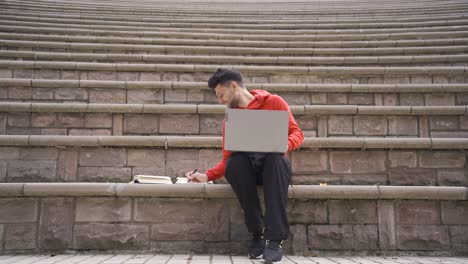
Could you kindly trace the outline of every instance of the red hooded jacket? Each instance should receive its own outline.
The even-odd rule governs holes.
[[[284,99],[277,95],[271,94],[266,91],[258,89],[249,91],[255,97],[248,105],[245,109],[279,110],[286,110],[289,112],[288,149],[288,153],[296,149],[303,143],[304,139],[303,132],[298,126],[290,110],[288,105]],[[206,172],[209,181],[215,180],[224,176],[225,172],[226,164],[231,152],[224,149],[225,133],[225,121],[223,121],[222,134],[222,150],[223,158],[217,165],[210,169]]]

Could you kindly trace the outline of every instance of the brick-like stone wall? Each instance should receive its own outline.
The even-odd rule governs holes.
[[[221,150],[212,148],[192,149],[178,149],[123,147],[0,147],[0,182],[129,182],[133,175],[140,174],[183,176],[185,172],[195,168],[202,172],[217,164],[221,158]],[[293,174],[292,183],[297,184],[319,184],[317,183],[363,185],[411,185],[466,186],[468,182],[468,162],[466,150],[413,150],[409,149],[381,150],[300,149],[290,155]]]
[[[249,236],[244,224],[242,211],[235,198],[191,198],[137,197],[80,196],[76,197],[0,197],[0,252],[7,253],[20,251],[35,252],[73,250],[132,250],[168,253],[180,253],[184,252],[245,254],[247,243]],[[312,251],[340,250],[382,252],[433,251],[449,252],[455,254],[468,251],[468,205],[468,201],[416,200],[328,199],[289,199],[288,215],[291,226],[291,235],[285,246],[286,252],[290,254],[303,254]]]
[[[141,88],[126,89],[117,85],[105,88],[85,87],[64,88],[51,85],[47,87],[24,87],[11,85],[4,87],[0,87],[0,99],[12,101],[43,102],[74,102],[89,103],[154,104],[177,103],[194,103],[217,104],[218,100],[211,90],[206,89],[205,83],[196,89],[183,89],[171,90],[170,86],[166,89],[157,89],[149,85],[145,89],[145,84],[141,84]],[[341,105],[351,104],[364,105],[376,105],[393,106],[402,105],[425,106],[448,106],[468,104],[468,92],[462,92],[382,92],[374,91],[361,92],[319,91],[295,91],[291,88],[288,92],[286,88],[288,84],[284,83],[284,91],[270,91],[281,96],[291,105],[314,105],[318,104]],[[247,85],[247,89],[262,89],[261,85]],[[338,82],[338,84],[348,84],[345,82]],[[319,85],[322,82],[311,82]],[[274,83],[279,87],[282,85]]]
[[[0,134],[13,135],[87,135],[100,136],[123,135],[221,135],[224,113],[218,113],[120,113],[44,112],[14,112],[0,113]],[[386,115],[372,115],[372,109],[369,114],[353,113],[339,115],[332,113],[306,114],[294,113],[296,120],[306,137],[328,137],[349,136],[364,137],[368,136],[401,137],[428,137],[461,138],[468,137],[468,116],[462,114],[444,115],[435,114],[407,115],[399,115],[395,112],[390,112]]]

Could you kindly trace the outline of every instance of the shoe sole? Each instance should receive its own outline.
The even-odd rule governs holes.
[[[263,256],[263,254],[260,255],[255,257],[256,256],[252,256],[248,255],[248,258],[251,259],[261,259]]]

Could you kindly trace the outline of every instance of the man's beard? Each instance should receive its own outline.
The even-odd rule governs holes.
[[[238,106],[238,100],[237,100],[233,98],[231,102],[226,106],[229,108],[237,108]]]

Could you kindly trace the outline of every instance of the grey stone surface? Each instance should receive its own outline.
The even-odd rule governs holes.
[[[148,249],[149,228],[145,225],[133,224],[115,224],[93,223],[87,224],[76,224],[74,230],[74,248],[79,249],[111,250],[128,249]]]
[[[167,254],[170,252],[173,252],[173,254],[202,254],[205,250],[205,246],[203,241],[155,241],[150,243],[150,251],[153,252]],[[180,263],[184,263],[187,259],[183,259],[178,261]]]
[[[164,150],[140,149],[127,149],[127,161],[129,166],[139,166],[158,167],[162,168],[163,171],[165,167],[165,154]]]
[[[360,200],[354,200],[350,201],[346,200],[329,200],[329,222],[332,224],[374,224],[378,222],[377,217],[377,206],[376,201]]]
[[[441,203],[442,217],[442,222],[443,224],[452,225],[468,225],[468,201],[442,201]]]
[[[113,148],[104,148],[100,149],[92,148],[86,149],[88,148],[84,148],[80,150],[79,159],[79,165],[82,166],[122,166],[126,165],[126,153],[125,149]]]
[[[198,223],[163,223],[153,224],[151,227],[151,240],[160,241],[197,241],[204,240],[204,238],[207,228],[204,223],[196,222]]]
[[[449,235],[448,230],[448,226],[432,225],[399,225],[397,231],[398,249],[403,250],[420,250],[424,251],[433,250],[448,250],[450,247]]]
[[[109,254],[66,254],[46,256],[28,255],[25,254],[16,256],[10,255],[2,256],[1,261],[11,264],[21,264],[26,262],[31,264],[52,263],[58,263],[57,261],[66,263],[107,264],[114,263],[137,263],[158,264],[162,263],[173,264],[232,264],[261,263],[261,261],[248,259],[248,257],[241,253],[246,251],[245,245],[236,243],[206,243],[206,247],[216,252],[220,252],[223,249],[234,249],[234,251],[224,253],[203,254],[189,252],[193,249],[196,252],[203,248],[202,243],[178,242],[163,242],[151,245],[158,251],[161,251],[173,248],[182,249],[178,254],[174,253],[166,254],[161,253],[141,254],[121,254],[117,253]],[[318,256],[304,256],[293,254],[286,254],[280,263],[311,264],[351,264],[349,263],[364,264],[383,263],[388,264],[415,263],[438,263],[457,264],[467,262],[468,258],[464,256],[433,256],[429,254],[418,256],[379,256],[360,254],[340,254],[336,255],[324,253]],[[240,252],[235,255],[227,255],[230,254],[235,254],[235,252]]]
[[[0,252],[4,251],[3,250],[4,240],[4,225],[2,224],[0,224]]]
[[[160,119],[159,115],[153,114],[124,114],[123,125],[123,130],[124,134],[158,134],[160,125]]]
[[[19,156],[20,148],[14,147],[0,147],[0,159],[5,160],[14,160],[19,158]]]
[[[111,90],[107,89],[89,89],[89,102],[92,103],[126,103],[126,91],[123,89],[115,89]]]
[[[76,101],[83,100],[87,100],[88,98],[88,92],[86,89],[74,88],[57,88],[54,93],[55,99],[60,100],[78,100]]]
[[[37,233],[36,223],[14,223],[4,225],[5,232],[4,237],[5,241],[4,242],[4,246],[5,250],[25,250],[32,249],[36,248],[36,231]]]
[[[56,160],[58,156],[58,152],[57,149],[53,148],[43,148],[39,147],[37,148],[24,148],[20,149],[19,159],[24,160]]]
[[[378,220],[379,242],[380,248],[384,250],[394,250],[396,247],[396,222],[394,201],[378,201]]]
[[[308,225],[308,247],[318,250],[338,250],[336,249],[342,250],[353,249],[353,232],[352,225]]]
[[[440,186],[468,186],[468,171],[464,169],[448,169],[444,170],[438,170],[437,173],[437,181]]]
[[[0,198],[0,212],[4,212],[0,214],[0,222],[6,223],[11,222],[11,223],[26,222],[35,222],[37,218],[38,212],[38,203],[37,199],[31,198]]]
[[[376,225],[353,225],[353,248],[356,250],[375,250],[379,249],[379,243],[378,226]]]
[[[203,219],[204,223],[207,228],[205,236],[205,241],[229,241],[230,223],[229,224],[230,216],[230,208],[225,204],[222,201],[211,199],[204,201],[203,208]]]
[[[7,162],[2,160],[0,160],[0,183],[3,182],[5,182],[6,178],[7,170]]]
[[[412,151],[389,151],[388,156],[389,162],[390,162],[389,166],[392,167],[406,167],[413,168],[417,166],[417,153]]]
[[[137,198],[135,201],[135,221],[142,222],[169,223],[189,223],[204,222],[203,213],[203,201],[200,199],[166,199],[144,198]]]
[[[325,151],[306,150],[299,152],[295,152],[291,157],[291,162],[292,168],[294,173],[305,173],[320,172],[327,171],[328,167],[328,153]]]
[[[288,219],[290,223],[297,224],[316,224],[327,223],[328,219],[327,201],[297,201],[293,203],[288,204]]]
[[[173,176],[179,176],[177,177],[185,176],[186,171],[197,167],[199,163],[199,151],[192,149],[184,150],[174,149],[170,149],[166,151],[166,175]]]
[[[468,226],[466,225],[461,225],[459,226],[450,226],[450,234],[452,246],[453,249],[462,251],[467,251],[468,249],[468,236],[466,235],[468,232]]]
[[[73,203],[73,198],[46,198],[41,200],[41,210],[39,222],[39,226],[38,247],[42,249],[67,249],[72,247],[73,216],[74,212]]]
[[[352,116],[331,116],[328,120],[328,132],[333,135],[352,135],[353,133],[353,120]]]
[[[7,123],[8,127],[30,127],[31,125],[31,114],[29,113],[9,113],[8,116],[8,121]]]
[[[372,151],[371,150],[358,152],[359,151],[331,151],[329,155],[330,157],[330,161],[331,171],[334,173],[349,173],[353,174],[366,173],[371,173],[384,172],[386,168],[385,164],[386,156],[385,152],[379,151]]]
[[[147,89],[140,89],[136,90],[128,90],[127,93],[127,103],[136,104],[136,103],[143,104],[158,104],[163,103],[164,100],[163,95],[163,91],[161,90]]]
[[[418,121],[417,117],[398,116],[398,117],[394,116],[396,117],[389,117],[388,120],[388,130],[390,135],[415,136],[419,135],[418,134]]]
[[[466,162],[466,158],[464,152],[460,151],[424,151],[420,153],[419,161],[421,167],[430,168],[455,168],[464,167]]]
[[[421,186],[436,185],[436,177],[435,171],[430,169],[412,168],[400,168],[396,169],[391,169],[389,172],[389,181],[390,185],[399,185],[406,186],[410,185]]]
[[[82,198],[78,198],[76,202],[76,209],[75,222],[122,222],[131,220],[131,198]]]
[[[398,223],[401,225],[407,225],[411,224],[422,225],[437,225],[441,223],[440,214],[440,206],[439,202],[435,201],[400,201],[397,207]]]
[[[78,181],[99,182],[123,182],[128,183],[131,179],[131,168],[123,167],[80,167],[78,170]]]
[[[85,127],[92,128],[111,128],[112,126],[112,114],[110,113],[90,113],[85,115]]]
[[[65,150],[60,150],[59,153],[57,165],[57,176],[62,180],[68,182],[76,181],[77,179],[78,167],[78,150],[76,149],[63,149]]]
[[[57,121],[57,117],[55,113],[32,113],[31,118],[31,126],[36,127],[56,127]]]
[[[209,135],[219,135],[223,132],[222,131],[223,116],[217,115],[204,115],[200,117],[200,134]]]
[[[307,254],[309,250],[308,251],[307,244],[307,226],[305,225],[298,224],[294,225],[290,225],[290,237],[287,241],[290,245],[290,252],[295,255],[300,255]]]
[[[85,117],[84,113],[58,113],[57,116],[57,126],[60,127],[66,128],[79,127],[83,127],[85,123]]]
[[[380,135],[386,135],[387,133],[387,120],[384,118],[377,116],[355,116],[354,119],[354,133],[357,135],[373,136]]]
[[[166,134],[199,134],[200,130],[200,123],[198,115],[192,115],[184,114],[174,115],[168,114],[160,116],[160,121],[159,132]]]

